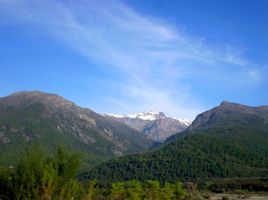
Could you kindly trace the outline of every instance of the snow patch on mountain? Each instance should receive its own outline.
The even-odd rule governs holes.
[[[175,119],[181,122],[181,123],[187,125],[185,126],[190,126],[192,124],[192,120],[185,119],[181,118],[173,118]]]
[[[105,113],[104,116],[108,116],[118,118],[123,118],[127,116],[118,114],[109,113]]]
[[[108,113],[104,115],[117,118],[137,118],[139,119],[152,121],[158,119],[166,118],[165,114],[162,112],[152,111],[148,111],[150,112],[140,112],[132,113],[124,115]]]
[[[126,115],[127,117],[132,118],[138,118],[144,120],[148,120],[152,121],[158,119],[164,118],[166,117],[164,113],[162,112],[152,111],[148,111],[150,112],[142,112],[134,113]]]

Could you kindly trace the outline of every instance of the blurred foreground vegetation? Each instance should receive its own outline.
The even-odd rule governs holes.
[[[117,182],[101,182],[97,180],[85,180],[81,181],[79,174],[80,161],[81,155],[76,153],[68,152],[65,148],[61,147],[51,156],[38,148],[27,148],[19,158],[16,165],[8,167],[0,164],[0,200],[91,200],[146,200],[199,199],[207,199],[215,193],[221,193],[237,191],[256,192],[268,192],[268,178],[235,178],[207,180],[199,180],[194,183],[190,182],[183,183],[179,182],[167,183],[169,182],[161,183],[157,180],[143,180],[145,181],[132,180]]]
[[[166,183],[162,185],[157,181],[149,180],[142,182],[135,180],[111,183],[110,186],[102,187],[97,181],[93,180],[82,183],[77,179],[78,171],[80,164],[80,155],[75,153],[71,153],[60,147],[53,156],[49,156],[38,148],[29,148],[22,154],[16,165],[7,167],[0,165],[0,200],[69,200],[73,199],[90,200],[99,200],[104,199],[119,200],[127,199],[135,200],[146,199],[150,200],[171,199],[185,199],[186,193],[182,183],[178,182],[174,184]]]

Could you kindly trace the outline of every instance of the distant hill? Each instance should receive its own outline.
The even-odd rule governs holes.
[[[155,141],[156,142],[162,142],[172,135],[176,133],[181,132],[187,128],[191,123],[189,120],[176,119],[169,117],[168,117],[162,112],[151,111],[142,113],[144,112],[130,114],[126,115],[110,114],[105,114],[105,115],[124,123],[129,126],[143,133],[148,138]]]
[[[124,124],[105,116],[100,115],[89,109],[80,107],[69,101],[55,94],[50,94],[36,91],[30,92],[18,92],[6,97],[0,98],[0,159],[7,164],[12,164],[17,158],[17,154],[23,149],[26,144],[37,143],[46,150],[50,151],[59,145],[63,144],[70,149],[83,152],[88,166],[92,166],[102,161],[119,156],[141,152],[152,145],[152,141],[149,140],[141,133]]]
[[[190,127],[175,137],[170,138],[163,147],[155,151],[138,155],[128,156],[108,161],[83,176],[90,178],[96,178],[103,182],[137,179],[141,180],[152,179],[157,179],[163,182],[167,181],[172,182],[179,180],[204,180],[208,178],[237,177],[268,177],[268,106],[253,107],[227,102],[223,102],[220,106],[216,107],[197,116]]]

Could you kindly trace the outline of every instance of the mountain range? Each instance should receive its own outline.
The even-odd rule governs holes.
[[[38,91],[31,92],[18,92],[8,96],[0,98],[0,157],[1,165],[13,165],[22,151],[29,144],[38,145],[47,152],[51,152],[63,143],[69,150],[78,151],[83,154],[83,168],[86,172],[81,175],[84,179],[95,178],[104,184],[108,182],[136,179],[143,180],[158,180],[163,183],[167,181],[174,182],[181,180],[203,180],[213,178],[240,177],[268,177],[268,106],[252,107],[240,104],[224,101],[218,106],[198,115],[189,127],[181,121],[167,116],[161,112],[136,113],[127,115],[101,115],[87,108],[83,108],[55,94],[51,94]],[[164,142],[155,148],[150,148],[157,141]]]
[[[27,144],[33,143],[37,144],[46,150],[51,151],[61,144],[64,144],[68,149],[83,152],[87,165],[92,166],[103,161],[114,157],[141,152],[148,148],[152,145],[152,141],[148,139],[140,132],[120,122],[109,117],[103,116],[87,108],[82,108],[67,100],[55,94],[44,93],[39,91],[33,91],[31,92],[18,92],[6,97],[0,98],[0,155],[3,162],[10,164],[14,163],[18,155]]]
[[[105,114],[105,116],[108,116],[133,128],[143,133],[147,138],[152,140],[156,142],[162,142],[166,140],[166,138],[167,138],[176,133],[179,133],[186,129],[191,123],[191,121],[190,120],[180,119],[176,119],[169,117],[166,116],[163,112],[151,111],[149,112],[144,112],[134,113],[126,115],[112,114]]]
[[[159,148],[154,151],[130,156],[126,156],[103,163],[94,169],[84,175],[85,177],[96,178],[103,183],[114,181],[137,179],[142,180],[158,180],[162,182],[174,182],[180,180],[204,180],[212,178],[243,177],[268,177],[268,106],[251,107],[249,106],[223,101],[219,106],[198,115],[191,125],[183,132],[170,137]]]

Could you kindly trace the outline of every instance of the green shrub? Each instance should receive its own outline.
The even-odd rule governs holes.
[[[67,153],[63,148],[59,148],[54,157],[50,157],[38,148],[34,147],[26,150],[26,152],[22,155],[14,168],[5,168],[1,170],[0,181],[2,199],[33,200],[40,200],[55,199],[59,200],[64,199],[77,199],[82,195],[83,191],[80,183],[77,181],[75,176],[79,166],[79,155],[75,154]]]

